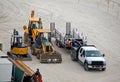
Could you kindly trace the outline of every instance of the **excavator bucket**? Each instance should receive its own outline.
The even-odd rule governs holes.
[[[50,54],[52,53],[42,54],[40,56],[40,62],[43,63],[61,63],[62,62],[62,58],[60,53],[56,51],[54,52],[56,53],[54,53]]]

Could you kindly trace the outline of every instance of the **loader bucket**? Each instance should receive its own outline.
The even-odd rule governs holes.
[[[52,54],[51,53],[49,54],[41,54],[40,57],[40,63],[61,63],[62,62],[62,58],[60,53],[58,52],[56,52]]]

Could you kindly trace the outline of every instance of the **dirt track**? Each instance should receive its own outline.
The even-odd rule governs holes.
[[[70,21],[72,23],[72,27],[78,28],[79,32],[83,32],[88,38],[88,44],[92,44],[96,45],[99,50],[106,54],[105,58],[107,62],[107,70],[103,72],[99,71],[92,71],[86,72],[80,64],[76,62],[73,62],[70,57],[69,53],[70,52],[63,49],[59,49],[55,47],[58,52],[59,50],[62,54],[63,62],[60,64],[42,64],[35,58],[37,57],[32,57],[34,61],[28,62],[24,62],[34,70],[36,70],[36,68],[39,68],[43,76],[43,81],[46,82],[119,82],[120,80],[120,51],[120,15],[118,15],[118,13],[120,9],[119,7],[115,7],[116,10],[110,8],[109,12],[107,12],[107,8],[105,4],[104,5],[105,0],[101,0],[101,4],[100,4],[99,0],[48,0],[4,0],[0,2],[0,42],[3,43],[3,48],[4,52],[6,52],[10,49],[9,45],[10,41],[10,37],[14,28],[16,28],[23,36],[23,30],[22,26],[26,24],[27,25],[31,10],[34,9],[35,11],[35,16],[37,17],[41,17],[43,22],[43,26],[45,27],[49,27],[49,23],[52,22],[56,22],[57,28],[64,32],[65,28],[65,23],[66,21]],[[116,14],[117,11],[117,16]]]

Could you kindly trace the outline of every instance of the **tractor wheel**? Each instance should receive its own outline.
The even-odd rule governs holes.
[[[40,49],[37,53],[36,57],[38,58],[36,59],[40,59],[40,55],[42,54]]]
[[[40,54],[38,52],[36,56],[38,60],[39,58],[40,60]]]
[[[32,46],[31,49],[31,54],[35,56],[35,50]]]

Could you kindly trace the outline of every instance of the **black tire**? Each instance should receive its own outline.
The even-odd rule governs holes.
[[[39,58],[40,60],[40,54],[38,52],[36,56],[38,60]]]
[[[31,54],[34,55],[33,49],[31,49]]]
[[[57,45],[59,48],[61,47],[60,42],[58,42]]]
[[[72,61],[76,61],[76,59],[75,58],[71,56]]]
[[[39,58],[40,60],[41,51],[38,51],[36,56],[38,60]]]
[[[73,54],[71,50],[71,53],[70,53],[72,61],[76,61],[77,60],[73,57],[72,53]]]
[[[58,42],[57,43],[57,39],[55,42],[56,46]]]
[[[35,51],[33,47],[31,47],[31,54],[35,56]]]
[[[107,68],[102,68],[102,71],[105,71],[106,69]]]
[[[84,66],[85,71],[89,71],[88,65],[85,61]]]

